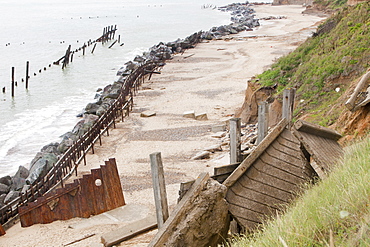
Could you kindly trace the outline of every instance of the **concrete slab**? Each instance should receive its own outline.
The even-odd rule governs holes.
[[[150,215],[149,215],[145,218],[138,221],[134,222],[129,225],[123,227],[111,232],[102,235],[101,237],[101,241],[105,247],[109,247],[115,245],[124,241],[137,235],[153,229],[157,227],[157,221],[156,217],[154,214]]]
[[[92,216],[89,218],[83,219],[79,222],[70,225],[69,227],[73,229],[82,229],[90,227],[94,225],[113,224],[125,222],[129,222],[136,221],[142,219],[146,217],[151,213],[148,206],[140,204],[128,204],[126,205],[107,212],[98,215]]]

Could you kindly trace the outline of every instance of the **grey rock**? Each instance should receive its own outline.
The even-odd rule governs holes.
[[[17,173],[14,176],[14,178],[21,178],[26,179],[29,175],[29,170],[23,166],[19,166]]]
[[[22,190],[23,186],[26,184],[26,180],[24,178],[20,177],[13,177],[12,180],[12,184],[10,188],[13,191],[18,191]]]
[[[30,171],[30,175],[27,177],[26,182],[28,184],[33,184],[38,178],[46,175],[48,171],[52,168],[57,161],[58,159],[56,155],[51,153],[46,153],[48,154],[43,154],[43,156],[37,160],[34,164],[31,165]]]
[[[15,199],[19,197],[20,193],[19,191],[10,191],[6,196],[4,199],[4,204],[7,204]]]
[[[7,194],[9,192],[10,188],[9,186],[4,184],[0,183],[0,194]]]

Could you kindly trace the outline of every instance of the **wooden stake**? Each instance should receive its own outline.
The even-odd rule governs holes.
[[[12,67],[12,75],[11,90],[11,96],[14,97],[14,81],[15,67]]]
[[[268,120],[269,110],[269,106],[267,102],[259,102],[258,107],[258,127],[257,144],[258,144],[264,139],[268,132]]]
[[[95,43],[91,52],[93,54],[96,47],[96,43]]]
[[[109,49],[113,47],[117,42],[117,40],[115,41],[108,47]]]
[[[241,133],[241,123],[240,125],[241,119],[239,118],[234,118],[229,120],[230,128],[230,163],[232,164],[240,162],[241,156],[241,149],[240,151],[241,145],[240,139]]]
[[[27,61],[26,64],[26,89],[28,89],[28,85],[29,75],[29,61]]]
[[[283,93],[283,105],[282,114],[282,118],[286,118],[288,120],[289,126],[290,128],[293,115],[294,106],[295,92],[296,90],[293,88],[289,89],[285,89]]]
[[[153,184],[154,195],[156,208],[156,212],[158,225],[158,229],[160,229],[168,218],[169,217],[167,197],[165,184],[163,166],[160,152],[158,152],[150,154],[151,167]]]

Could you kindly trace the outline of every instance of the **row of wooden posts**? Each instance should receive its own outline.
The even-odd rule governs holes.
[[[83,46],[79,48],[74,51],[71,50],[71,45],[69,45],[65,53],[66,54],[52,64],[59,65],[62,61],[62,69],[66,68],[69,63],[73,61],[73,57],[75,53],[81,50],[83,51],[83,56],[85,56],[85,51],[87,47],[94,44],[93,48],[91,51],[92,55],[95,50],[97,42],[102,42],[102,45],[110,40],[114,39],[117,29],[117,25],[111,25],[103,29],[103,35],[97,39],[93,41],[89,40],[88,42],[83,44]],[[15,80],[15,67],[11,67],[11,97],[15,97],[15,87],[19,84]],[[30,76],[29,73],[29,62],[27,60],[26,65],[25,88],[28,89]],[[118,35],[118,39],[113,42],[108,48],[112,48],[117,42],[120,43],[120,35]],[[1,92],[6,93],[6,87],[3,87]],[[42,69],[46,71],[46,66]],[[38,71],[41,72],[42,68]],[[51,64],[48,66],[51,67]],[[33,74],[36,75],[36,73]]]
[[[101,135],[105,133],[109,136],[109,128],[112,124],[115,129],[116,119],[120,117],[123,122],[125,116],[127,116],[132,109],[133,103],[133,97],[137,91],[139,86],[144,82],[144,78],[148,73],[148,71],[153,71],[156,67],[156,63],[148,63],[141,66],[129,75],[124,81],[121,89],[121,93],[119,96],[107,111],[95,122],[93,126],[68,149],[48,173],[47,175],[38,179],[35,183],[31,185],[29,189],[19,197],[1,208],[0,209],[0,225],[9,224],[13,218],[17,216],[19,207],[27,203],[35,200],[57,186],[64,186],[64,181],[75,172],[77,174],[78,165],[82,160],[86,166],[86,155],[90,149],[94,154],[94,145],[98,140],[102,146]]]
[[[158,228],[159,229],[163,226],[164,222],[168,219],[169,215],[167,197],[165,183],[164,172],[162,160],[160,151],[150,154],[152,178],[157,220]],[[238,164],[243,161],[243,157],[241,154],[241,118],[233,118],[229,120],[230,132],[230,163],[234,166],[230,167],[231,171],[236,168],[233,164]],[[259,102],[258,109],[258,124],[257,145],[268,135],[268,124],[269,104],[266,102]],[[297,90],[293,89],[284,89],[283,95],[282,118],[287,120],[291,124],[293,115],[295,92]],[[215,176],[219,175],[215,168]],[[181,198],[183,195],[179,194]]]

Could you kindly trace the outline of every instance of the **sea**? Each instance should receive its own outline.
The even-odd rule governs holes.
[[[230,23],[230,13],[222,12],[216,9],[236,1],[226,0],[72,0],[0,0],[0,177],[14,174],[20,165],[28,168],[31,161],[44,145],[54,142],[59,142],[61,135],[71,130],[80,119],[76,117],[88,103],[93,102],[97,90],[117,80],[116,73],[124,64],[160,42],[168,42],[184,38],[195,32]],[[90,40],[94,40],[101,36],[104,28],[113,25],[117,26],[115,40],[120,36],[120,42],[109,48],[113,40],[105,44],[98,43],[92,54],[93,46],[86,47],[84,56],[81,51],[74,54],[73,61],[64,68],[52,63],[63,57],[70,44],[74,51]],[[29,81],[27,90],[25,84],[27,60],[29,64]],[[11,87],[13,67],[15,84],[13,97]]]

